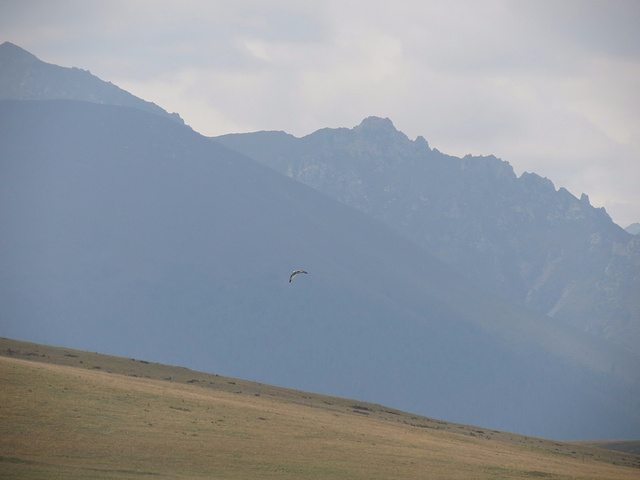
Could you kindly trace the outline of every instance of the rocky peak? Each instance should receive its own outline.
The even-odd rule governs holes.
[[[585,204],[587,206],[591,206],[589,197],[587,194],[583,193],[582,194],[580,198],[581,203]]]
[[[470,154],[461,159],[461,170],[465,171],[468,175],[474,175],[479,178],[489,178],[493,180],[516,180],[516,175],[510,163],[502,160],[492,155],[486,156],[472,156]]]
[[[378,156],[394,163],[414,156],[423,157],[432,152],[427,141],[423,137],[419,137],[414,141],[410,140],[405,134],[397,129],[389,118],[371,116],[366,118],[357,126],[350,130],[350,138],[352,153],[364,154]]]
[[[554,185],[552,181],[546,177],[542,177],[535,173],[531,173],[524,171],[519,178],[520,184],[522,187],[528,191],[537,191],[535,190],[550,192],[556,190]]]
[[[422,136],[418,136],[415,141],[415,143],[418,147],[422,148],[426,148],[426,150],[431,151],[428,141]]]
[[[391,120],[388,118],[384,118],[373,116],[371,116],[364,119],[354,130],[359,131],[376,131],[393,132],[397,132],[397,131]]]
[[[366,118],[357,126],[353,128],[353,132],[360,137],[381,142],[388,142],[391,140],[395,140],[395,142],[410,142],[407,136],[403,133],[397,130],[390,119],[371,116]]]

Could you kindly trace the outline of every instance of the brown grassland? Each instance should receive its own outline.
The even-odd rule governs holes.
[[[435,420],[364,402],[292,390],[131,359],[0,339],[0,478],[93,479],[167,478],[264,479],[537,479],[640,479],[640,456],[571,443],[552,441]]]

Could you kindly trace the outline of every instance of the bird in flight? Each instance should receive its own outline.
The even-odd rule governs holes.
[[[292,279],[298,274],[307,274],[309,273],[303,270],[295,270],[291,275],[289,279],[289,283],[291,283]]]

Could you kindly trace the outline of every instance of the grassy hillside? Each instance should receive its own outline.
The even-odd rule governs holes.
[[[135,478],[304,479],[397,479],[440,478],[471,479],[519,478],[636,479],[640,474],[640,456],[591,447],[522,436],[458,424],[447,423],[359,401],[313,394],[131,359],[0,339],[0,478],[81,478],[114,479]]]
[[[640,456],[640,440],[593,440],[591,441],[580,441],[574,442],[575,444],[595,447],[618,451],[632,454]]]

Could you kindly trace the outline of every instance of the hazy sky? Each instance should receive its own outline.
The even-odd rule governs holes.
[[[388,117],[412,139],[421,134],[438,150],[457,156],[493,154],[511,163],[518,174],[532,170],[577,195],[586,192],[594,206],[604,206],[616,222],[623,226],[640,220],[640,1],[544,0],[397,1],[359,0],[166,1],[106,0],[50,1],[4,0],[0,1],[0,40],[15,43],[47,62],[84,69],[180,116],[198,132],[211,136],[234,132],[280,129],[300,137],[323,127],[353,127],[370,115]]]

